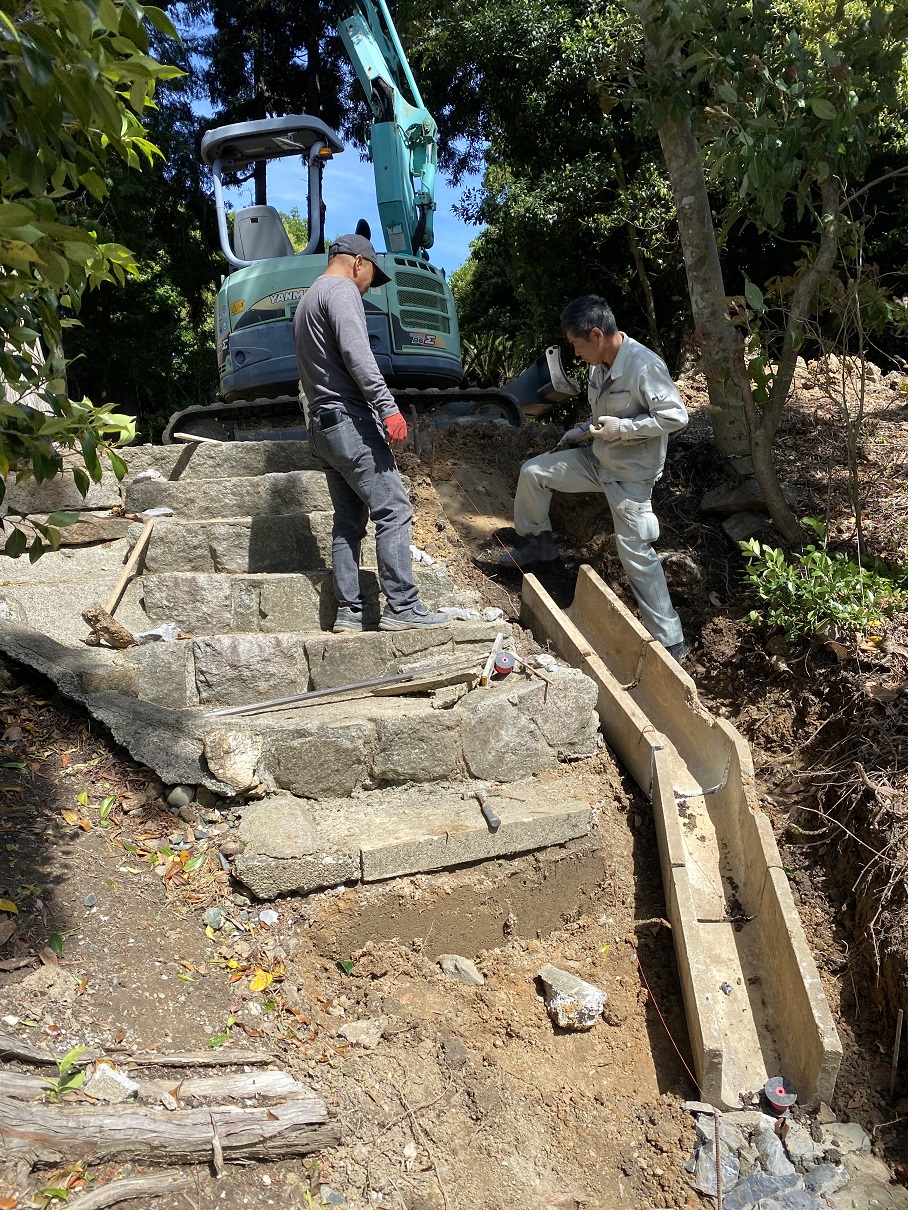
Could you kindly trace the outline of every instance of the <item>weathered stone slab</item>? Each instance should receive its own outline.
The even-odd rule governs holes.
[[[339,846],[360,844],[363,881],[376,881],[423,871],[431,871],[560,844],[589,833],[591,814],[587,801],[560,796],[556,805],[536,787],[526,787],[524,801],[501,797],[492,799],[503,825],[491,833],[474,798],[448,792],[414,789],[393,795],[374,793],[357,797],[355,822],[348,813],[316,816],[319,833]]]
[[[230,634],[195,639],[192,644],[195,669],[195,683],[199,704],[208,707],[222,707],[248,704],[306,692],[309,687],[309,675],[304,643],[300,637],[293,635]]]
[[[381,718],[376,721],[377,744],[372,766],[373,777],[378,781],[395,783],[440,781],[459,776],[462,766],[460,723],[452,711],[431,710],[417,715],[403,715],[398,718]]]
[[[332,506],[324,473],[309,470],[240,478],[208,479],[193,479],[171,482],[166,479],[145,479],[129,483],[125,492],[127,512],[140,512],[153,507],[170,506],[177,516],[184,518],[214,518],[232,516],[284,515],[317,511],[330,511]]]
[[[358,851],[346,852],[332,848],[320,840],[314,822],[305,805],[292,795],[286,794],[272,797],[246,807],[236,837],[247,846],[233,862],[234,873],[258,898],[267,899],[290,893],[304,893],[352,880],[359,881],[360,869]]]
[[[332,516],[326,512],[263,517],[240,517],[186,521],[164,518],[158,519],[145,555],[145,571],[152,572],[198,571],[235,573],[316,571],[327,568],[330,563]],[[367,538],[363,546],[363,561],[365,566],[375,566],[374,543]],[[135,525],[130,532],[131,537],[138,537],[139,528]]]
[[[188,634],[213,634],[255,630],[264,633],[329,631],[337,612],[330,572],[327,568],[307,573],[276,573],[219,575],[213,572],[179,571],[146,574],[141,580],[145,607],[151,624],[172,619]],[[416,564],[413,575],[422,598],[431,607],[460,604],[459,595],[444,570]],[[377,573],[367,569],[360,575],[365,601],[364,621],[367,628],[377,629],[381,607]],[[395,649],[404,655],[422,650],[432,632],[397,632]],[[468,629],[457,633],[464,643],[484,643],[474,633],[474,627],[487,628],[488,623],[460,623]]]
[[[198,705],[193,672],[192,649],[190,642],[178,641],[152,643],[126,648],[121,654],[121,661],[133,667],[138,677],[138,696],[157,704],[177,709]]]
[[[263,741],[261,735],[243,730],[240,723],[234,722],[223,725],[215,725],[204,734],[203,741],[204,757],[212,776],[239,793],[251,791],[259,785],[258,767],[263,751]]]
[[[57,511],[106,510],[120,504],[120,488],[115,476],[110,470],[103,471],[100,483],[91,483],[87,494],[84,498],[77,488],[71,471],[67,470],[42,484],[32,478],[16,484],[14,475],[5,480],[6,492],[3,502],[3,511],[12,508],[28,515],[48,514]]]
[[[594,755],[598,748],[598,731],[599,721],[596,708],[599,691],[594,681],[578,669],[561,667],[547,674],[548,681],[536,679],[529,683],[520,694],[517,705],[520,711],[533,719],[548,744],[557,751],[571,757]]]
[[[306,641],[306,652],[308,657],[312,688],[317,689],[367,681],[395,674],[398,670],[390,635],[381,632],[365,633],[314,638]]]
[[[156,468],[167,480],[176,481],[186,479],[221,479],[227,477],[241,477],[306,470],[320,469],[320,463],[305,441],[258,442],[237,441],[211,445],[174,445],[164,446],[142,445],[128,447],[120,452],[128,464],[127,484],[143,471]]]
[[[521,709],[522,698],[533,695],[533,686],[525,684],[514,689],[506,682],[469,693],[451,712],[463,719],[463,752],[466,768],[470,775],[479,779],[495,781],[514,781],[530,776],[541,769],[557,765],[557,753],[549,744],[529,710]]]
[[[368,779],[372,752],[375,742],[374,728],[367,716],[361,719],[342,719],[335,723],[304,719],[295,714],[292,725],[282,730],[273,728],[262,736],[265,750],[263,765],[275,785],[300,797],[316,799],[350,795]]]

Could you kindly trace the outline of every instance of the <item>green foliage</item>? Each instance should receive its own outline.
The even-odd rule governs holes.
[[[537,355],[525,341],[516,341],[502,333],[484,332],[472,340],[466,339],[462,341],[462,354],[465,378],[469,385],[477,387],[499,387],[517,376]]]
[[[819,637],[825,638],[849,637],[880,627],[883,617],[904,606],[908,600],[904,577],[885,574],[856,563],[845,551],[830,551],[824,546],[809,545],[789,556],[784,551],[750,539],[739,544],[747,562],[745,579],[763,604],[763,608],[752,612],[748,620],[781,630],[789,641]],[[822,526],[812,518],[803,521],[816,531],[822,532]]]
[[[46,1081],[48,1085],[47,1096],[52,1101],[56,1101],[66,1093],[77,1089],[82,1086],[85,1078],[84,1070],[77,1069],[75,1065],[86,1048],[83,1044],[73,1048],[60,1058],[55,1058],[57,1069],[57,1078],[47,1077]]]
[[[69,398],[58,353],[64,322],[62,308],[77,313],[84,293],[106,282],[123,283],[136,267],[131,253],[121,244],[105,241],[73,215],[81,197],[89,195],[100,201],[109,194],[104,167],[115,157],[133,169],[161,154],[147,136],[141,118],[152,100],[157,82],[180,73],[150,57],[147,21],[169,36],[175,33],[168,17],[158,8],[140,6],[133,0],[77,0],[4,0],[0,9],[0,314],[0,372],[6,395],[0,406],[0,473],[48,479],[62,470],[64,449],[80,449],[86,470],[76,479],[83,491],[101,475],[100,457],[134,436],[132,421],[109,406],[98,408]],[[7,538],[6,553],[14,556],[29,548],[22,527]],[[38,532],[29,552],[39,554],[54,536]],[[114,455],[111,465],[122,476],[126,466]]]
[[[300,252],[306,247],[309,237],[307,222],[301,217],[298,207],[293,207],[289,213],[279,212],[283,224],[295,252]]]

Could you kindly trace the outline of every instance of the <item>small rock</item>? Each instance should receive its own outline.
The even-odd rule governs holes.
[[[194,835],[196,840],[207,840],[210,834],[208,829],[198,825],[193,828]]]
[[[805,1188],[822,1196],[834,1193],[846,1185],[849,1179],[849,1174],[844,1166],[825,1163],[816,1167],[807,1173],[804,1178]]]
[[[221,929],[226,921],[226,913],[222,907],[215,905],[208,908],[203,915],[203,923],[214,930],[217,931]]]
[[[179,808],[190,804],[195,801],[196,795],[196,787],[188,785],[178,785],[171,790],[167,797],[167,803],[171,806]]]
[[[388,1023],[388,1017],[379,1017],[379,1018],[363,1020],[348,1023],[341,1027],[338,1032],[352,1044],[361,1046],[368,1049],[374,1049],[378,1044]]]
[[[748,1210],[764,1198],[768,1199],[779,1193],[792,1189],[798,1184],[799,1180],[796,1174],[785,1176],[771,1176],[765,1172],[758,1170],[751,1173],[725,1193],[723,1200],[724,1210]]]
[[[700,1101],[686,1101],[682,1103],[681,1108],[686,1111],[699,1114],[702,1113],[711,1115],[715,1113],[714,1107],[707,1103]]]
[[[782,1144],[773,1130],[761,1129],[755,1135],[754,1142],[766,1170],[771,1176],[788,1176],[795,1173],[794,1166],[785,1154]]]
[[[219,849],[220,853],[226,857],[233,857],[242,854],[245,850],[246,846],[245,842],[236,837],[228,837],[220,844]]]
[[[607,996],[602,990],[572,974],[548,964],[539,970],[538,977],[543,983],[547,1010],[554,1023],[560,1027],[577,1030],[588,1030],[597,1022],[607,1001]]]
[[[97,895],[90,893],[84,896],[83,901],[84,906],[90,908],[97,905]]]
[[[347,1200],[343,1194],[326,1185],[321,1185],[319,1192],[319,1198],[322,1206],[327,1207],[342,1205],[347,1204]]]
[[[836,1121],[836,1116],[829,1106],[821,1101],[816,1117],[816,1121],[821,1125],[828,1125]]]
[[[790,1127],[784,1141],[784,1148],[792,1162],[800,1172],[804,1172],[822,1162],[825,1147],[816,1142],[805,1127],[796,1122],[791,1122]]]
[[[736,544],[755,536],[772,528],[772,522],[766,514],[752,511],[744,511],[735,513],[722,522],[722,528],[729,538]]]
[[[193,802],[178,805],[178,815],[185,823],[193,824],[198,820],[199,814],[197,805]]]
[[[717,1195],[717,1175],[714,1145],[702,1144],[697,1150],[692,1185],[699,1191],[714,1197]],[[739,1160],[726,1147],[720,1146],[720,1155],[723,1189],[730,1189],[738,1179],[740,1168]]]
[[[870,1152],[870,1141],[869,1137],[859,1124],[835,1122],[822,1126],[822,1144],[827,1149],[833,1149],[844,1155],[854,1152]]]
[[[196,790],[196,800],[200,807],[210,810],[216,807],[219,800],[215,794],[203,785],[199,785]]]
[[[455,954],[442,954],[438,960],[438,964],[445,973],[470,986],[478,987],[484,985],[485,979],[471,960]]]
[[[112,1104],[119,1104],[138,1094],[139,1090],[138,1084],[116,1066],[106,1063],[99,1063],[92,1074],[83,1086],[83,1091],[98,1100]]]

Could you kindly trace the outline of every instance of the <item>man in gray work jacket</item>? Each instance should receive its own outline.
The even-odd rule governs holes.
[[[407,426],[379,370],[370,347],[362,298],[370,287],[388,283],[370,240],[361,235],[344,235],[331,245],[327,270],[306,292],[296,309],[293,326],[297,362],[308,409],[309,444],[323,463],[334,511],[332,550],[333,577],[338,610],[333,630],[336,634],[363,630],[363,599],[359,576],[360,550],[370,515],[375,524],[379,581],[387,601],[378,624],[381,630],[434,628],[451,622],[447,615],[430,612],[417,595],[409,546],[412,510],[389,444],[399,445],[407,438]]]
[[[552,491],[575,493],[603,491],[611,510],[619,556],[649,632],[679,661],[689,650],[678,615],[672,604],[661,564],[652,544],[661,532],[651,504],[652,489],[663,470],[669,433],[683,428],[689,422],[684,404],[662,358],[618,329],[611,308],[600,296],[586,295],[571,302],[562,313],[562,325],[576,355],[592,367],[588,393],[592,419],[565,432],[555,452],[530,459],[521,466],[514,508],[514,525],[522,540],[504,559],[520,568],[557,559],[560,555],[552,535],[549,514]]]

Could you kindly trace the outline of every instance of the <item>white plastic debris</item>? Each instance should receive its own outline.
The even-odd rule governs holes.
[[[162,480],[164,477],[159,469],[152,467],[137,474],[132,482],[136,483],[149,480]]]
[[[572,974],[548,964],[538,970],[538,976],[543,983],[547,1010],[554,1023],[560,1027],[579,1031],[590,1030],[601,1015],[606,1003],[607,997],[604,991]]]
[[[413,563],[421,563],[429,566],[433,565],[437,561],[426,552],[411,543],[409,548]]]
[[[548,653],[538,653],[528,657],[526,661],[529,664],[545,671],[552,672],[557,670],[558,666],[556,658]]]
[[[440,607],[439,612],[444,614],[453,620],[474,621],[482,620],[479,612],[475,610],[449,606],[447,607]]]
[[[502,609],[494,607],[488,607],[483,609],[480,616],[483,621],[489,622],[496,621],[504,617],[504,612]]]
[[[157,627],[143,632],[136,633],[133,637],[136,644],[141,645],[156,642],[177,640],[180,633],[180,627],[172,622],[164,622]]]
[[[259,920],[266,925],[274,925],[278,923],[279,919],[279,914],[272,909],[264,909],[259,914]]]
[[[157,506],[142,511],[142,516],[149,517],[166,517],[174,515],[173,509],[168,506]]]

